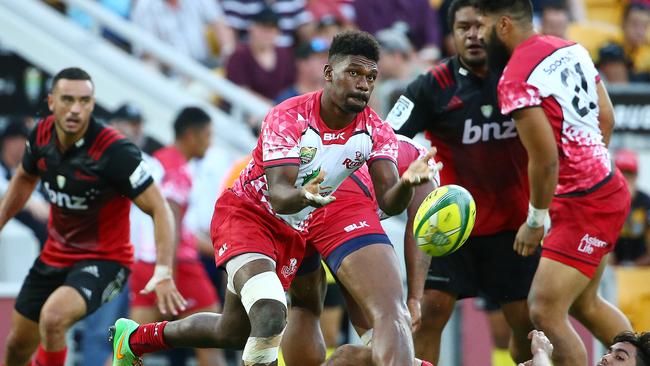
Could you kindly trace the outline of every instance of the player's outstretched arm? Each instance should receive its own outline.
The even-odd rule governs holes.
[[[531,351],[533,355],[533,359],[529,360],[524,363],[520,363],[519,366],[552,366],[551,358],[553,350],[553,346],[549,340],[542,331],[533,330],[529,333],[528,338],[531,339]]]
[[[280,214],[293,214],[299,212],[308,206],[321,207],[331,202],[335,199],[332,195],[324,197],[320,196],[320,185],[324,180],[325,176],[325,172],[321,170],[317,176],[310,180],[302,187],[295,187],[295,183],[298,175],[298,166],[279,166],[264,169],[267,180],[269,196],[269,201],[274,211]]]
[[[558,180],[559,166],[557,146],[550,123],[541,107],[531,107],[523,109],[519,109],[512,113],[520,139],[528,154],[528,173],[530,189],[530,201],[528,219],[520,228],[515,241],[514,250],[521,255],[532,255],[541,241],[543,234],[543,222],[551,202]]]
[[[29,199],[40,179],[38,175],[31,174],[24,170],[22,165],[19,166],[15,174],[10,181],[9,186],[5,194],[2,198],[0,205],[0,230],[5,226],[7,222],[21,210]]]
[[[133,201],[142,211],[148,214],[153,218],[154,224],[156,248],[156,264],[153,276],[142,291],[146,294],[154,290],[157,294],[159,311],[163,314],[169,312],[174,315],[177,315],[179,311],[185,311],[186,302],[176,288],[175,284],[172,277],[172,271],[174,252],[174,241],[175,235],[174,218],[170,208],[156,184],[151,184],[145,190],[136,197]]]
[[[431,258],[422,251],[418,249],[413,232],[413,222],[419,207],[430,192],[436,187],[430,182],[419,186],[415,187],[411,203],[406,210],[406,227],[404,230],[404,260],[406,263],[406,279],[407,291],[406,304],[411,314],[411,322],[414,333],[420,326],[422,313],[421,312],[420,305],[424,291],[424,284],[431,262]]]
[[[426,197],[434,188],[433,184],[430,182],[416,187],[415,186],[413,199],[407,210],[407,219],[404,236],[404,252],[407,280],[407,304],[412,320],[412,331],[416,331],[419,327],[421,322],[421,312],[420,303],[423,296],[424,286],[427,273],[431,261],[431,257],[427,255],[422,251],[418,249],[413,232],[413,224],[415,216],[419,207]]]
[[[423,157],[412,162],[400,178],[395,163],[386,159],[377,160],[369,166],[369,170],[375,190],[378,204],[381,210],[389,216],[393,216],[401,213],[408,207],[412,200],[414,187],[434,180],[437,172],[442,168],[442,163],[437,163],[432,165],[428,162],[435,156],[436,152],[434,147]]]
[[[597,83],[597,87],[599,110],[598,121],[599,119],[599,125],[603,138],[605,145],[609,147],[609,142],[614,128],[615,122],[614,112],[612,104],[605,86],[602,80],[601,82]]]

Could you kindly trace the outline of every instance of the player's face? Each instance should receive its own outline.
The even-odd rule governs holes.
[[[85,132],[89,122],[95,104],[93,84],[87,80],[76,80],[60,79],[54,87],[52,92],[48,97],[48,106],[50,111],[54,114],[57,131],[63,132],[64,134],[73,136]]]
[[[212,123],[209,123],[204,126],[193,131],[193,145],[195,149],[194,153],[195,157],[199,158],[203,158],[211,144],[212,140]]]
[[[461,8],[456,12],[453,27],[453,37],[455,47],[461,59],[470,67],[479,67],[485,65],[486,61],[486,53],[484,45],[479,41],[479,30],[481,25],[477,11],[473,6],[469,6]]]
[[[503,41],[500,39],[497,31],[496,22],[493,16],[485,15],[480,17],[481,23],[481,28],[479,32],[479,37],[484,44],[487,54],[487,62],[490,69],[498,73],[502,72],[510,58],[510,52]]]
[[[360,113],[366,107],[374,88],[374,84],[378,74],[378,67],[377,63],[362,56],[345,56],[336,59],[325,67],[325,75],[326,87],[329,88],[335,104],[346,113]]]
[[[611,346],[607,354],[605,354],[597,364],[597,366],[634,366],[637,364],[636,361],[637,350],[632,344],[625,342],[620,342]]]

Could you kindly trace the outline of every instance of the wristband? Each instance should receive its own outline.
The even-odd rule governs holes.
[[[157,284],[165,280],[172,278],[172,272],[170,267],[165,265],[156,265],[154,271],[153,275],[146,285],[144,289],[147,292],[152,292],[155,288]]]
[[[548,213],[548,209],[541,209],[535,208],[530,202],[529,205],[528,214],[526,222],[528,226],[532,228],[536,228],[543,227],[545,219]]]

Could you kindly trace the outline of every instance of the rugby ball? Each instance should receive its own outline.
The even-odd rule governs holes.
[[[463,187],[456,185],[444,185],[431,192],[421,204],[414,219],[413,228],[417,246],[428,255],[437,257],[447,255],[459,249],[468,238],[474,226],[476,217],[476,204],[471,194]]]

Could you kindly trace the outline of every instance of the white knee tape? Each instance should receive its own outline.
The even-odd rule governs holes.
[[[287,306],[285,293],[281,283],[275,272],[264,272],[251,277],[243,286],[240,293],[241,301],[246,310],[247,313],[250,313],[250,309],[258,300],[265,299],[276,300],[282,303],[286,308]]]
[[[265,255],[258,253],[243,253],[245,254],[238,255],[229,260],[226,264],[227,280],[227,289],[236,295],[236,291],[234,285],[234,277],[238,270],[242,268],[245,265],[255,260],[264,259],[268,260],[273,263],[274,268],[275,266],[275,261],[269,257]]]
[[[245,365],[265,364],[270,363],[278,359],[280,342],[281,342],[282,334],[271,337],[249,337],[242,355],[242,359]]]

